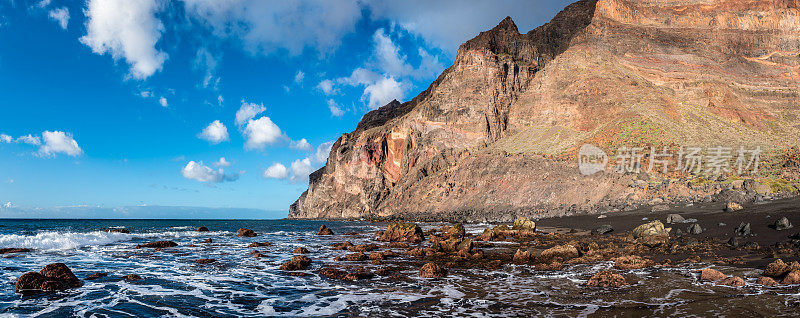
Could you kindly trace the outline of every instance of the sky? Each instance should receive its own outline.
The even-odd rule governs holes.
[[[114,218],[118,207],[193,207],[216,208],[209,213],[227,219],[226,208],[272,211],[270,216],[284,217],[289,206],[307,188],[308,174],[323,166],[332,143],[342,134],[353,130],[363,114],[395,99],[406,102],[422,91],[453,61],[459,45],[511,15],[522,33],[545,23],[570,2],[566,0],[470,1],[418,1],[304,0],[282,1],[240,0],[42,0],[0,0],[0,216],[22,216],[35,210],[38,217],[58,217],[64,210],[85,208],[82,216]]]

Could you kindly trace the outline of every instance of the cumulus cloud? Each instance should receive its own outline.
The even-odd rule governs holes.
[[[211,123],[205,128],[201,132],[198,136],[200,138],[208,141],[213,144],[217,144],[229,140],[228,132],[226,126],[219,121],[220,120],[216,120]]]
[[[296,149],[305,151],[309,151],[313,149],[310,143],[304,138],[300,139],[302,140],[296,141],[292,141],[290,145],[290,147]]]
[[[156,0],[140,0],[136,1],[124,0],[90,0],[85,10],[87,18],[86,26],[87,34],[80,38],[81,42],[91,48],[94,53],[102,55],[108,53],[116,60],[123,59],[130,65],[130,75],[138,79],[145,79],[161,69],[168,55],[157,49],[156,45],[165,28],[161,21],[156,17],[156,13],[163,7],[163,2]]]
[[[13,142],[13,137],[9,136],[11,135],[4,134],[0,134],[0,143],[9,143]]]
[[[332,95],[336,93],[337,93],[337,91],[334,86],[334,82],[333,81],[329,79],[325,79],[320,82],[316,87],[326,95]]]
[[[326,142],[319,145],[316,150],[313,157],[314,160],[319,163],[323,163],[327,162],[328,157],[332,147],[332,145],[336,142],[332,141],[328,141],[330,142]]]
[[[275,163],[263,171],[263,178],[285,179],[288,177],[289,173],[287,168],[283,164],[279,163]]]
[[[384,29],[378,29],[373,35],[374,51],[374,55],[377,61],[377,65],[384,73],[399,77],[410,74],[413,70],[409,64],[407,64],[405,55],[401,55],[400,50],[395,44],[389,36],[385,33]]]
[[[65,7],[60,7],[62,8],[57,8],[53,9],[48,12],[48,17],[54,21],[58,23],[61,28],[67,30],[68,22],[70,18],[69,10]]]
[[[181,172],[184,177],[191,180],[208,183],[219,183],[229,181],[236,181],[239,177],[239,173],[230,174],[226,174],[222,168],[215,170],[203,164],[203,162],[190,161],[182,170]]]
[[[168,107],[168,102],[166,98],[162,96],[162,97],[159,98],[159,104],[163,107]]]
[[[387,104],[393,100],[402,100],[405,94],[405,88],[403,83],[397,81],[393,78],[389,77],[384,77],[379,80],[366,86],[362,97],[362,101],[366,101],[367,105],[370,109],[376,109]]]
[[[39,154],[46,156],[53,156],[59,153],[65,154],[69,156],[77,156],[83,153],[82,149],[78,145],[78,144],[73,138],[71,134],[60,131],[44,131],[42,135],[44,143],[39,150]]]
[[[213,163],[214,166],[219,167],[230,167],[231,165],[231,163],[227,161],[224,157],[221,157],[218,161]]]
[[[37,146],[41,145],[41,141],[40,137],[31,135],[32,134],[28,134],[28,135],[18,137],[15,142],[19,142],[31,145]]]
[[[282,133],[279,127],[271,121],[269,117],[264,116],[254,120],[253,119],[249,120],[244,130],[243,134],[246,140],[245,145],[246,149],[263,149],[266,145],[275,143],[281,139]]]
[[[290,180],[293,182],[308,182],[308,177],[314,170],[310,158],[304,158],[303,160],[299,159],[292,162],[291,167],[291,176]]]
[[[261,113],[267,109],[262,104],[248,103],[244,100],[242,100],[242,104],[240,108],[235,115],[235,122],[237,126],[243,125],[256,116]]]
[[[344,112],[340,107],[333,99],[328,99],[327,104],[332,116],[338,117],[343,116]]]

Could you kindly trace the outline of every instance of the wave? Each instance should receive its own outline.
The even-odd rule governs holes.
[[[47,232],[41,232],[34,235],[22,235],[12,234],[0,235],[0,246],[4,247],[25,248],[46,251],[54,251],[75,249],[87,247],[108,245],[120,242],[128,241],[139,238],[171,238],[190,237],[210,235],[220,235],[229,234],[229,232],[207,232],[185,231],[172,231],[141,233],[117,233],[101,231],[83,232],[61,232],[49,231]]]

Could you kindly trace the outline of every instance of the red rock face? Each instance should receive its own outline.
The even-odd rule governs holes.
[[[631,200],[630,177],[607,174],[583,178],[573,163],[553,159],[574,156],[581,145],[589,142],[607,150],[628,145],[741,145],[780,149],[796,145],[800,139],[800,57],[800,11],[797,0],[581,0],[567,7],[549,23],[522,35],[510,18],[461,45],[454,61],[422,94],[403,104],[396,101],[366,114],[353,132],[344,134],[333,144],[326,166],[310,175],[309,189],[290,207],[290,218],[351,218],[398,215],[446,218],[501,221],[516,211],[534,211],[538,213],[566,213],[562,208],[575,205],[590,210]],[[687,198],[706,195],[684,187],[672,186],[669,196]]]

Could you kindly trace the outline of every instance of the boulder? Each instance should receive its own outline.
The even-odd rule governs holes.
[[[251,251],[249,254],[256,258],[262,258],[267,257],[267,256],[258,251],[254,250],[255,251]]]
[[[694,235],[698,235],[702,233],[703,231],[700,225],[695,223],[695,224],[690,225],[687,229],[687,232]]]
[[[536,223],[533,221],[527,218],[517,218],[514,222],[512,228],[513,230],[517,230],[521,232],[533,233],[536,229]]]
[[[724,210],[727,212],[733,212],[742,210],[743,208],[741,204],[734,202],[730,201],[732,202],[728,202]]]
[[[31,272],[24,274],[17,279],[15,286],[16,292],[26,294],[31,294],[40,293],[46,291],[52,291],[65,290],[71,288],[76,288],[82,286],[83,284],[64,263],[53,263],[46,266],[38,272]]]
[[[580,254],[576,247],[568,244],[564,245],[557,246],[544,250],[536,259],[543,263],[555,259],[567,260],[573,258],[578,257]]]
[[[98,272],[90,275],[85,279],[89,280],[93,280],[108,276],[107,275],[107,273],[103,272]]]
[[[122,277],[122,278],[127,281],[138,281],[143,279],[142,277],[136,274],[129,274]]]
[[[129,234],[130,232],[130,231],[124,228],[110,228],[112,229],[107,229],[106,232],[113,233],[118,233]]]
[[[317,235],[334,235],[333,231],[323,224],[324,225],[321,225],[317,233]]]
[[[627,255],[614,259],[614,267],[619,269],[626,270],[641,269],[655,265],[653,261],[639,256],[631,255]]]
[[[463,225],[461,224],[456,224],[448,228],[447,232],[449,236],[449,238],[453,238],[458,239],[463,238],[465,235],[465,229]]]
[[[524,251],[520,249],[517,249],[517,250],[513,257],[513,262],[516,263],[525,263],[529,262],[533,260],[533,256],[530,252],[526,250]]]
[[[786,274],[786,275],[781,282],[782,284],[795,285],[800,284],[800,270],[793,270]]]
[[[781,277],[789,272],[790,269],[788,265],[780,259],[778,259],[767,265],[764,271],[763,275],[771,277]]]
[[[245,228],[240,228],[239,230],[238,228],[237,235],[239,237],[255,237],[258,235],[253,230]]]
[[[762,276],[757,279],[756,283],[764,286],[771,287],[775,286],[779,283],[772,278],[764,276]]]
[[[735,234],[739,236],[747,236],[751,234],[751,230],[750,223],[746,223],[742,222],[734,231]]]
[[[139,244],[138,243],[137,248],[167,248],[174,247],[178,246],[178,244],[172,241],[154,241],[156,242],[151,242],[143,244]]]
[[[196,230],[199,232],[207,232],[210,230],[207,227],[203,226],[200,227]]]
[[[789,229],[791,229],[793,226],[786,217],[782,217],[774,222],[773,227],[774,229],[779,231]]]
[[[358,244],[360,245],[356,245],[348,247],[347,250],[355,252],[367,252],[372,251],[378,249],[378,246],[374,244]]]
[[[22,253],[26,253],[31,251],[30,249],[24,248],[0,248],[0,254]]]
[[[299,255],[293,257],[293,258],[279,267],[280,270],[290,271],[303,270],[309,267],[313,260],[303,255]]]
[[[447,272],[445,269],[434,263],[427,263],[422,266],[419,272],[419,276],[425,278],[436,278],[443,277],[447,276]]]
[[[418,243],[424,241],[424,236],[423,232],[420,227],[416,224],[412,223],[408,223],[394,222],[389,225],[387,229],[379,239],[381,241],[405,241]]]
[[[610,288],[617,288],[622,287],[628,285],[628,284],[624,277],[618,274],[614,273],[610,271],[601,271],[591,277],[587,282],[587,287]]]
[[[728,276],[716,270],[710,268],[706,268],[702,270],[701,269],[700,280],[701,281],[705,281],[716,282],[721,281],[727,278],[728,278]]]
[[[267,247],[271,246],[273,245],[269,242],[253,242],[247,246],[248,248]]]
[[[207,239],[201,242],[202,243],[206,244],[210,244],[213,243],[213,240],[210,238]]]
[[[668,236],[668,232],[665,228],[662,222],[656,220],[639,226],[635,228],[632,232],[633,237],[637,239],[640,238],[650,236],[660,236],[664,235]]]
[[[339,243],[337,243],[333,244],[332,247],[334,250],[347,250],[351,247],[354,246],[351,242],[347,241]]]
[[[686,221],[681,215],[677,214],[670,214],[667,216],[666,223],[668,224],[672,224],[683,223]]]
[[[345,256],[344,259],[348,261],[364,261],[369,259],[369,257],[365,254],[361,252],[356,252],[358,253],[352,253]]]
[[[295,254],[305,254],[309,253],[309,250],[304,247],[298,247],[292,252]]]
[[[599,235],[609,233],[614,231],[613,226],[605,224],[607,225],[601,225],[596,228],[592,230],[592,234]]]
[[[718,282],[718,284],[723,285],[734,287],[740,287],[745,286],[745,281],[740,277],[736,276],[732,276],[724,279]]]
[[[201,265],[214,263],[218,260],[214,259],[199,259],[194,262]]]
[[[423,256],[425,255],[425,251],[423,248],[419,247],[415,248],[414,248],[407,250],[406,254],[410,256]]]

